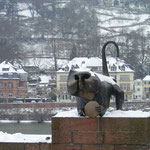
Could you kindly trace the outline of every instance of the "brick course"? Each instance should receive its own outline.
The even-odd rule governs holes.
[[[51,147],[51,143],[0,143],[0,150],[52,150]]]

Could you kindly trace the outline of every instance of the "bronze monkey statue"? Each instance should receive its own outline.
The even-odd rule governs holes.
[[[98,108],[97,106],[98,113],[99,111],[99,116],[103,116],[105,113],[110,104],[110,99],[112,94],[113,95],[116,97],[116,106],[117,110],[120,109],[122,109],[122,105],[124,100],[124,93],[118,85],[114,80],[114,79],[109,76],[106,59],[105,52],[106,46],[111,43],[114,44],[117,50],[117,57],[119,57],[119,49],[117,44],[113,41],[109,41],[105,43],[102,49],[102,61],[103,65],[102,74],[100,74],[90,71],[78,71],[70,70],[68,78],[67,86],[68,92],[71,95],[76,96],[77,104],[77,109],[80,116],[84,116],[85,115],[84,108],[86,104],[90,101],[97,101],[100,106]]]

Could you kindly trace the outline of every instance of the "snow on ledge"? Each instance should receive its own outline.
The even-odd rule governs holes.
[[[54,117],[80,117],[77,112],[77,109],[72,109],[72,110],[60,112],[55,115]]]
[[[107,111],[103,117],[104,118],[145,118],[150,117],[150,112],[143,112],[142,110],[138,110],[134,111],[132,110],[126,111],[118,110],[115,110],[111,111]],[[76,117],[80,117],[77,112],[77,109],[71,109],[73,110],[61,112],[55,115],[54,117],[74,117],[72,118]]]
[[[106,114],[102,117],[106,117],[107,119],[107,117],[112,118],[145,118],[150,117],[150,112],[144,112],[141,110],[135,110],[137,111],[132,110],[126,111],[119,110],[115,110],[111,112],[106,112]]]

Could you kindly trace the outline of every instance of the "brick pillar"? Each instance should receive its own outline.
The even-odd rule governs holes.
[[[79,118],[63,118],[56,117],[52,118],[52,150],[149,150],[150,136],[150,118]]]

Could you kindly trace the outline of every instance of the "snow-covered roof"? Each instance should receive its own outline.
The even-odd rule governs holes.
[[[7,73],[9,74],[14,73],[21,74],[26,73],[23,69],[19,67],[19,68],[13,65],[7,61],[2,61],[4,62],[0,63],[0,74]]]
[[[0,65],[0,73],[17,73],[17,68],[8,62],[7,61],[3,61]]]
[[[143,81],[150,81],[150,75],[146,75],[148,76],[144,77]]]
[[[51,79],[51,76],[44,75],[40,75],[42,76],[39,76],[41,80],[40,83],[41,84],[48,84],[50,79]]]
[[[134,82],[142,82],[142,80],[141,79],[138,79],[134,80]]]
[[[76,69],[81,68],[85,68],[97,66],[102,66],[102,62],[100,58],[96,57],[89,57],[91,58],[85,57],[77,57],[73,59],[66,64],[68,65],[65,65],[61,68],[69,67],[69,69],[71,69],[75,68]]]
[[[131,68],[131,66],[130,65],[125,63],[124,60],[122,60],[118,58],[116,58],[108,57],[107,60],[108,71],[111,72],[134,72]],[[111,69],[114,68],[116,69]]]
[[[28,73],[26,72],[21,68],[19,68],[18,70],[17,68],[17,73],[22,74]]]
[[[77,57],[75,58],[70,61],[59,70],[58,72],[67,72],[72,69],[73,70],[81,69],[85,70],[85,68],[100,67],[102,67],[102,59],[101,59],[97,57],[89,57],[91,58],[83,57]],[[108,57],[107,60],[108,71],[111,72],[135,72],[131,69],[130,65],[129,65],[124,62],[125,61],[118,58],[116,58]],[[111,68],[113,67],[114,69]]]

